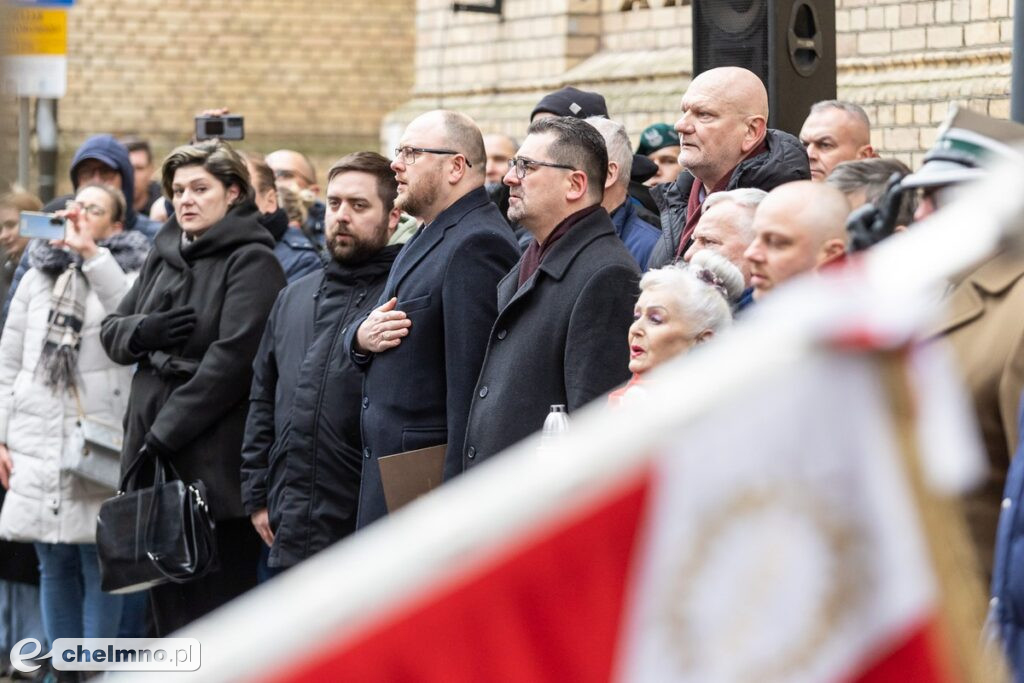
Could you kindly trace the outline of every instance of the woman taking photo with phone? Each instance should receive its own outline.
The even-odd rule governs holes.
[[[164,584],[150,589],[157,635],[166,635],[255,586],[259,541],[242,506],[240,491],[241,448],[254,358],[270,310],[286,279],[273,253],[274,239],[260,224],[245,163],[226,143],[214,140],[176,148],[163,162],[161,185],[175,211],[156,236],[153,251],[140,276],[115,313],[103,321],[102,344],[115,362],[139,365],[132,382],[122,458],[122,472],[140,458],[139,482],[152,482],[155,459],[170,463],[185,482],[200,480],[205,484],[211,514],[215,517],[219,569],[187,583]]]
[[[51,644],[55,638],[116,637],[120,621],[122,598],[101,592],[95,543],[96,519],[100,503],[114,491],[62,468],[62,454],[71,446],[76,424],[85,418],[117,427],[126,409],[131,370],[110,360],[100,344],[100,324],[106,315],[114,311],[144,262],[150,244],[140,232],[122,230],[127,206],[120,191],[107,186],[91,185],[82,188],[64,215],[67,222],[63,240],[49,243],[37,239],[29,248],[29,269],[16,290],[0,343],[0,482],[8,491],[0,511],[0,536],[9,540],[34,541],[40,569],[41,604],[44,628]]]

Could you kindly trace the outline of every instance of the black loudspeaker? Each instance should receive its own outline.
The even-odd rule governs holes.
[[[724,66],[741,66],[757,74],[767,87],[769,100],[769,126],[797,135],[813,102],[836,98],[836,61],[835,0],[693,0],[693,76],[713,68]]]

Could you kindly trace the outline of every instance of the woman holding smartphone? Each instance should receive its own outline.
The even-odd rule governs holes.
[[[141,233],[123,230],[126,202],[120,191],[107,186],[91,185],[81,188],[67,211],[59,213],[67,219],[63,241],[34,241],[28,250],[30,267],[15,293],[0,342],[0,484],[8,489],[0,515],[0,538],[34,542],[39,561],[42,620],[50,642],[57,638],[117,637],[123,599],[101,592],[95,542],[96,517],[101,503],[114,491],[61,468],[62,456],[77,422],[83,417],[117,426],[125,413],[131,370],[111,361],[100,344],[100,324],[128,291],[149,250],[149,242]]]

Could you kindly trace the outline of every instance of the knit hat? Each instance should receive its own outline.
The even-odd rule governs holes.
[[[663,148],[673,146],[680,146],[680,141],[679,136],[672,126],[666,123],[655,123],[644,129],[640,136],[640,141],[637,150],[637,154],[645,156],[649,155]]]
[[[561,116],[566,116],[583,119],[593,116],[599,116],[608,117],[607,105],[603,96],[595,92],[582,91],[572,87],[565,87],[542,98],[530,115],[531,122],[538,113],[546,112]]]
[[[908,189],[930,187],[938,187],[965,182],[983,177],[988,173],[990,167],[1000,159],[1021,159],[1020,154],[1011,146],[1024,139],[1024,125],[1015,122],[993,118],[953,104],[939,131],[936,143],[926,155],[920,169],[902,180],[901,186]]]

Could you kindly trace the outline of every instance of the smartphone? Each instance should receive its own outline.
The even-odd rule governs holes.
[[[229,115],[227,116],[195,116],[195,137],[196,141],[217,138],[224,140],[244,140],[244,117],[237,115]]]
[[[66,231],[66,219],[52,214],[36,212],[20,211],[19,234],[24,237],[48,240],[64,240]]]

